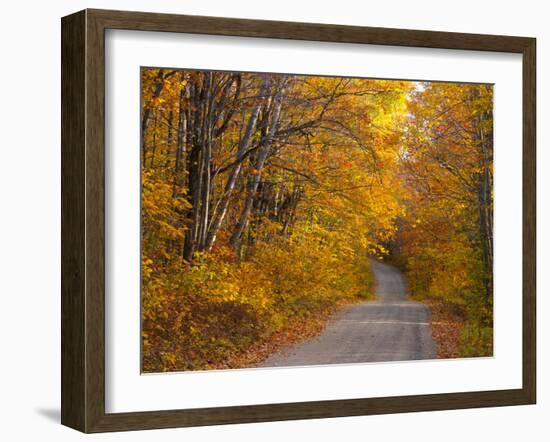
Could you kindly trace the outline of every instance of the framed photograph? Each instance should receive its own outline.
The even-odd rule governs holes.
[[[536,399],[535,292],[536,273],[535,38],[97,10],[87,10],[62,18],[62,423],[83,433],[530,404]]]

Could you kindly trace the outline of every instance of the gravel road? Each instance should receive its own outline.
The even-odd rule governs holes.
[[[343,310],[330,320],[322,334],[315,338],[295,345],[271,356],[260,365],[264,367],[320,365],[340,363],[351,363],[432,359],[436,358],[436,347],[431,335],[430,320],[430,310],[420,303],[407,300],[407,289],[405,277],[399,270],[392,266],[373,260],[371,265],[375,278],[376,300],[355,304]]]

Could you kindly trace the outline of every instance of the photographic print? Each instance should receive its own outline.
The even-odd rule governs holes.
[[[141,147],[141,200],[141,367],[143,373],[360,363],[493,356],[493,85],[479,84],[145,67],[141,69]]]

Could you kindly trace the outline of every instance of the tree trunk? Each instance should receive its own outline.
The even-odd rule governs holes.
[[[174,170],[172,197],[175,197],[177,188],[182,185],[180,174],[181,174],[181,165],[182,159],[186,151],[187,131],[187,112],[184,106],[184,101],[186,97],[186,86],[184,86],[180,92],[179,109],[176,152]]]
[[[491,116],[485,115],[481,115],[478,120],[480,129],[478,134],[481,164],[481,170],[478,183],[479,222],[481,245],[483,256],[484,270],[486,290],[486,295],[489,301],[492,296],[493,286],[493,215],[492,211],[493,207],[492,194],[492,173],[491,169],[492,157],[492,146],[491,133],[487,134],[483,127],[484,122]]]
[[[144,109],[141,122],[141,141],[142,161],[145,165],[146,155],[146,144],[145,137],[150,118],[151,112],[151,108],[147,106],[144,106]],[[164,80],[175,74],[175,71],[171,71],[165,74],[161,69],[157,76],[157,83],[154,90],[153,94],[152,99],[158,98],[163,90],[164,84]]]
[[[200,105],[200,98],[198,98],[197,86],[193,83],[188,86],[189,100],[194,104],[194,111],[190,112],[188,124],[188,140],[190,147],[187,157],[186,164],[188,183],[188,196],[191,207],[188,213],[186,222],[187,228],[184,244],[184,251],[183,256],[186,261],[190,262],[195,251],[196,239],[196,230],[198,218],[200,189],[199,169],[200,153],[200,146],[198,143],[198,135],[199,111],[197,106]]]
[[[282,105],[284,90],[284,85],[281,85],[275,97],[270,124],[268,132],[259,149],[253,177],[247,186],[247,196],[239,219],[235,227],[229,242],[231,246],[235,248],[247,224],[249,215],[261,179],[261,175],[264,165],[269,153],[270,148],[279,125],[280,113]]]
[[[154,163],[157,143],[156,142],[156,131],[157,123],[157,119],[156,115],[154,119],[153,134],[153,140],[151,156],[150,167],[152,170],[154,167]],[[143,163],[145,166],[145,159]]]
[[[202,154],[201,177],[202,181],[201,188],[202,188],[201,199],[200,222],[198,228],[198,245],[197,249],[200,251],[205,250],[207,230],[210,214],[209,215],[210,204],[211,182],[211,168],[212,146],[212,111],[213,107],[212,84],[212,73],[208,71],[205,75],[204,86],[203,88],[204,92],[203,100],[204,104],[202,122]]]
[[[242,162],[249,147],[251,142],[252,136],[255,130],[260,111],[263,105],[271,83],[267,77],[262,83],[260,90],[260,99],[250,115],[245,133],[240,142],[236,156],[236,162],[230,170],[225,186],[223,195],[218,203],[216,213],[213,214],[211,225],[209,229],[206,241],[206,246],[209,250],[214,243],[218,232],[222,224],[227,213],[231,196],[233,191],[242,166]]]

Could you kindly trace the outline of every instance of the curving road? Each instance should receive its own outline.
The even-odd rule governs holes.
[[[293,346],[271,356],[262,363],[263,367],[318,365],[341,363],[350,363],[415,360],[436,358],[436,346],[431,336],[430,319],[430,310],[420,303],[407,300],[407,289],[405,277],[399,270],[392,266],[372,260],[371,267],[375,277],[376,301],[367,301],[348,307],[331,319],[320,336]]]

